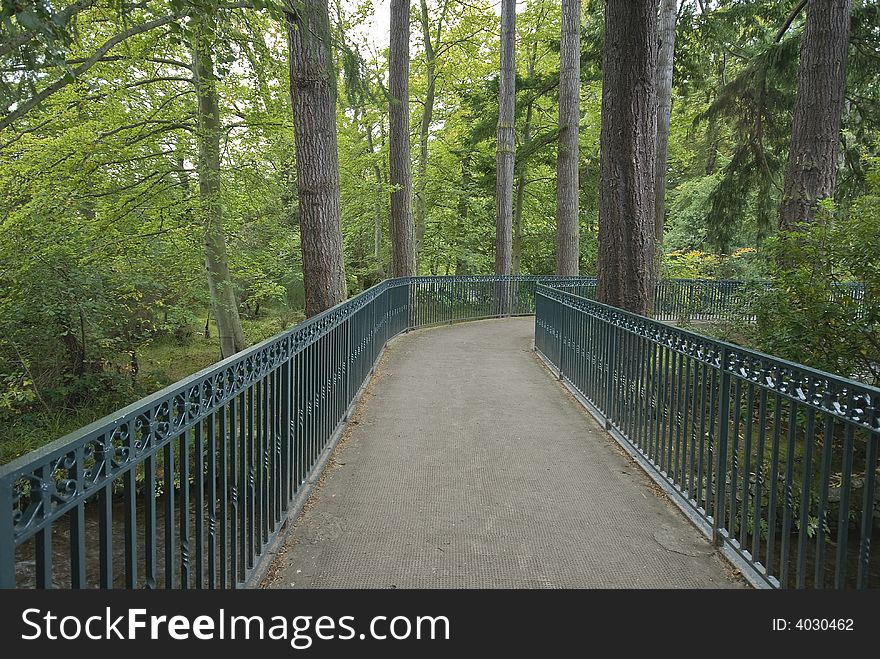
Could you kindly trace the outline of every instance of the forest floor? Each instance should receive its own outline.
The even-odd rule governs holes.
[[[137,351],[138,371],[132,378],[128,362],[110,365],[104,370],[117,376],[104,381],[109,386],[73,404],[52,406],[48,411],[39,407],[0,423],[0,465],[93,422],[139,399],[174,383],[213,364],[219,359],[216,326],[211,321],[207,338],[202,327],[181,340],[166,336],[158,338],[143,346]],[[302,313],[269,309],[256,319],[242,318],[242,326],[249,344],[257,343],[278,333],[303,319]]]
[[[538,360],[533,350],[533,317],[473,322],[411,332],[395,339],[339,446],[263,583],[276,588],[571,587],[740,587],[744,585],[713,547],[581,407]]]

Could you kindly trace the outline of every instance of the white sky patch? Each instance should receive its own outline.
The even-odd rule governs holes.
[[[388,48],[390,16],[389,0],[373,0],[374,13],[367,24],[363,24],[354,28],[353,31],[359,40],[364,37],[373,52]],[[349,15],[354,12],[358,0],[343,0],[343,8]],[[501,0],[492,0],[491,6],[495,14],[500,17],[501,7]],[[526,6],[526,0],[517,1],[517,13],[524,11]],[[415,30],[420,29],[418,25],[411,24],[411,36]],[[429,7],[433,6],[436,2],[432,2]]]

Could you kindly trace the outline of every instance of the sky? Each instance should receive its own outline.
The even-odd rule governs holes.
[[[357,32],[367,37],[369,43],[374,52],[378,49],[386,48],[388,44],[389,16],[389,0],[372,0],[374,8],[374,14],[369,25],[363,25]],[[347,11],[352,11],[357,4],[357,0],[344,0],[343,5]],[[501,0],[490,0],[496,15],[500,16]],[[525,0],[517,2],[517,12],[522,11],[525,7]],[[410,26],[412,31],[418,26]]]

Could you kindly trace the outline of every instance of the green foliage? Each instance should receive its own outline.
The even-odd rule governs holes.
[[[824,212],[824,221],[792,232],[781,233],[768,243],[768,255],[776,262],[773,269],[774,287],[759,298],[754,341],[759,349],[784,358],[837,374],[858,378],[875,385],[880,384],[880,265],[877,258],[880,248],[880,234],[877,230],[876,218],[880,207],[880,197],[875,193],[859,199],[847,216],[835,211],[829,205]],[[852,281],[864,283],[864,299],[860,302],[853,298],[845,284]]]

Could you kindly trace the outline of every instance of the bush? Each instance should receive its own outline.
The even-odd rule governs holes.
[[[774,355],[847,377],[854,377],[875,385],[880,384],[880,241],[876,220],[880,207],[880,196],[874,194],[859,199],[847,215],[839,214],[829,205],[824,206],[817,222],[811,225],[802,225],[795,231],[781,233],[767,242],[767,252],[772,264],[773,287],[759,296],[756,305],[755,343],[757,348]],[[855,300],[846,284],[860,281],[864,286],[864,300]]]

